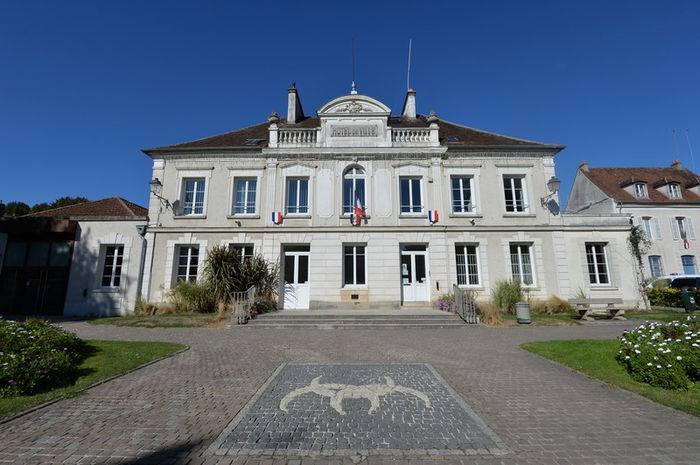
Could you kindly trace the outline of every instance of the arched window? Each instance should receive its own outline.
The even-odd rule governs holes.
[[[366,210],[366,201],[365,182],[366,176],[363,168],[355,166],[347,169],[343,175],[343,214],[349,214],[353,213],[356,204],[358,203],[363,210]]]

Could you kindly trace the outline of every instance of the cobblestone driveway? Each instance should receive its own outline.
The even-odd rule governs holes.
[[[262,464],[362,463],[598,464],[700,464],[700,420],[622,390],[610,389],[598,382],[519,349],[518,344],[532,340],[617,337],[622,325],[590,325],[578,327],[472,328],[440,330],[280,330],[137,329],[69,323],[65,326],[88,338],[173,341],[191,345],[191,350],[100,386],[81,397],[63,401],[0,426],[0,463],[37,464]],[[407,457],[403,456],[302,457],[220,456],[205,453],[219,435],[278,367],[286,362],[351,363],[429,363],[503,442],[511,452],[505,455]]]

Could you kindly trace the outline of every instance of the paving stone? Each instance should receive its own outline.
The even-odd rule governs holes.
[[[700,420],[625,391],[606,388],[605,384],[519,349],[522,342],[558,339],[614,338],[635,322],[629,321],[616,325],[589,325],[574,327],[542,327],[438,329],[289,330],[232,328],[228,329],[126,328],[69,323],[64,326],[89,339],[174,341],[190,345],[188,351],[99,386],[80,397],[64,400],[0,426],[0,462],[19,464],[60,464],[76,456],[88,463],[108,463],[112,457],[124,457],[123,464],[202,464],[207,460],[218,465],[271,463],[285,465],[290,460],[301,460],[302,465],[333,463],[422,464],[458,463],[507,464],[640,464],[655,463],[698,464],[700,455]],[[316,456],[287,442],[285,448],[299,452],[300,456],[208,455],[204,453],[281,364],[300,362],[318,364],[430,364],[512,452],[505,455],[430,456],[418,446],[412,428],[397,427],[380,445],[395,441],[402,453],[410,449],[410,456],[369,456],[368,449],[352,455]],[[340,435],[335,443],[320,435],[318,442],[331,448],[357,441],[362,448],[369,448],[375,440],[371,435]],[[421,401],[398,393],[395,398],[409,407],[414,421],[435,422],[436,416],[422,415]],[[320,402],[328,419],[333,413],[329,400],[310,393],[298,399],[302,404]],[[350,409],[366,412],[370,403],[365,399],[347,399],[343,404],[351,417]],[[388,406],[385,395],[377,412],[367,417],[388,420],[382,413]],[[279,422],[278,433],[298,434],[288,423]],[[356,429],[371,425],[358,417],[348,422]],[[314,413],[295,410],[302,417]],[[488,443],[477,447],[489,451]]]

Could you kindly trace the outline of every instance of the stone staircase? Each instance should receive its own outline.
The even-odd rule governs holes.
[[[309,310],[305,311],[291,310],[286,310],[260,315],[243,326],[253,328],[300,328],[307,329],[311,328],[322,329],[395,329],[428,328],[436,329],[451,328],[463,328],[467,326],[457,315],[432,309],[403,308],[394,310],[366,310],[362,311],[337,309],[329,310]]]

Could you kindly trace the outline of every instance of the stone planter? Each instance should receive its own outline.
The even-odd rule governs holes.
[[[525,302],[516,302],[516,308],[517,322],[520,324],[531,324],[530,310],[529,303]]]

